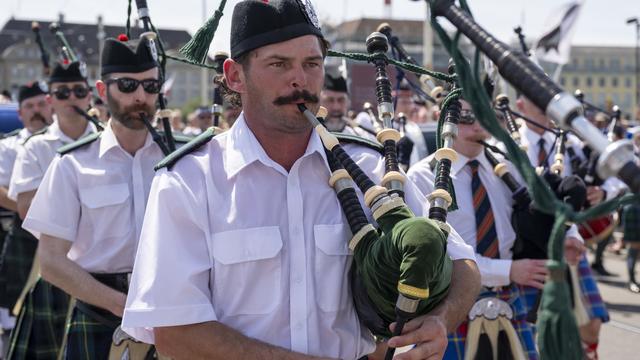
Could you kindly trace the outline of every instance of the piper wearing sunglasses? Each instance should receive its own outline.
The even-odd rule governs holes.
[[[153,167],[164,155],[145,127],[140,114],[150,118],[154,116],[160,85],[155,61],[150,55],[147,42],[142,39],[135,49],[126,40],[106,39],[102,53],[101,79],[96,82],[97,93],[106,104],[111,117],[103,132],[66,147],[52,164],[23,224],[25,228],[42,234],[39,243],[42,276],[61,288],[77,299],[67,330],[66,357],[70,359],[108,359],[113,339],[119,338],[114,333],[121,320],[126,298],[128,283],[127,273],[131,273],[147,199],[154,173]],[[59,88],[58,94],[71,93],[66,102],[76,101],[78,88],[69,86],[66,90]],[[65,211],[51,211],[47,204],[64,204]],[[129,342],[117,340],[118,350],[131,349]],[[145,349],[127,350],[136,353],[149,351],[145,344],[136,343]],[[89,327],[83,325],[87,323],[95,324]]]
[[[19,216],[24,219],[31,207],[31,203],[41,183],[46,177],[46,171],[56,156],[57,150],[95,131],[94,125],[88,123],[86,119],[77,114],[73,106],[87,109],[91,98],[83,63],[72,62],[68,64],[58,64],[53,68],[49,81],[49,93],[45,98],[54,111],[54,122],[43,131],[37,132],[26,140],[17,155],[9,187],[9,197],[16,200]],[[58,351],[57,344],[61,343],[68,306],[68,295],[61,289],[40,278],[35,284],[27,284],[30,295],[25,298],[19,316],[21,320],[14,329],[8,358],[55,358]],[[68,210],[66,203],[46,203],[45,210],[54,213]],[[22,237],[15,239],[22,242],[32,241],[40,246],[39,240]],[[34,259],[34,265],[39,263],[39,259]],[[52,329],[43,333],[41,329]]]

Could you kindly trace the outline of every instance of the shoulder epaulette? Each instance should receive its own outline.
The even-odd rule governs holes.
[[[1,137],[0,135],[0,139],[8,138],[10,137],[17,136],[22,129],[23,128],[19,128],[5,134],[4,133]]]
[[[360,145],[371,149],[380,153],[380,154],[384,154],[384,147],[380,143],[355,135],[347,134],[343,133],[333,132],[332,133],[341,143],[354,144]]]
[[[48,128],[48,126],[45,127],[33,133],[29,136],[23,141],[22,145],[25,145],[29,140],[35,136],[41,135],[46,133]]]
[[[158,170],[166,167],[169,171],[178,160],[191,153],[195,151],[205,144],[209,142],[213,137],[220,133],[213,127],[211,127],[196,137],[190,139],[187,143],[168,155],[155,166],[154,170]]]
[[[97,140],[101,136],[102,132],[94,132],[72,143],[63,146],[56,151],[61,155],[61,156],[83,147],[92,143]]]

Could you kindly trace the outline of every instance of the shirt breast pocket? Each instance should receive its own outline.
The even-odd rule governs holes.
[[[281,300],[282,255],[281,257],[282,239],[278,226],[272,226],[229,231],[213,234],[211,238],[212,252],[214,267],[213,292],[214,306],[219,316],[247,315],[268,314],[274,310]]]
[[[334,312],[345,308],[349,301],[351,301],[348,274],[352,260],[352,254],[348,247],[348,242],[351,235],[347,227],[343,224],[336,224],[332,225],[318,225],[314,226],[314,234],[316,250],[315,255],[315,263],[316,297],[319,307],[326,312]]]
[[[115,184],[96,186],[88,188],[83,188],[79,190],[80,201],[82,204],[82,210],[90,221],[96,238],[107,238],[124,236],[134,230],[131,219],[132,215],[130,205],[128,201],[130,196],[129,186],[125,183],[120,184]]]

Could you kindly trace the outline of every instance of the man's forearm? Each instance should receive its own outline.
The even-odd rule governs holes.
[[[14,212],[17,212],[17,203],[9,198],[8,195],[8,189],[5,187],[0,187],[0,207],[1,207]]]
[[[41,263],[41,271],[43,278],[72,296],[84,302],[94,305],[112,312],[119,316],[122,316],[126,298],[126,294],[121,293],[101,283],[94,278],[85,270],[77,264],[66,257],[58,257],[43,253],[42,249],[38,248],[38,258]]]
[[[37,190],[31,190],[33,191],[28,191],[21,193],[17,195],[17,210],[19,214],[20,218],[24,220],[29,209],[34,196]]]
[[[212,321],[203,323],[169,327],[159,327],[154,329],[156,347],[161,354],[170,357],[175,360],[186,359],[221,359],[230,360],[234,359],[295,360],[313,360],[322,358],[315,357],[294,352],[247,337],[235,330],[219,322]]]
[[[453,262],[453,267],[451,285],[447,296],[441,304],[429,314],[439,316],[444,320],[449,333],[455,331],[459,324],[465,320],[479,293],[481,288],[481,277],[476,263],[470,260],[457,260]]]

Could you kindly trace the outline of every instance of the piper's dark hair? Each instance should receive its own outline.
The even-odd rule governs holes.
[[[214,76],[213,83],[218,86],[220,89],[225,101],[234,107],[242,108],[242,102],[240,96],[240,94],[230,89],[227,85],[226,80],[223,74]],[[255,54],[256,49],[254,49],[232,59],[237,63],[240,64],[245,71],[249,69],[251,55]],[[319,37],[318,38],[323,58],[327,57],[328,50],[330,47],[330,43],[323,38]]]

